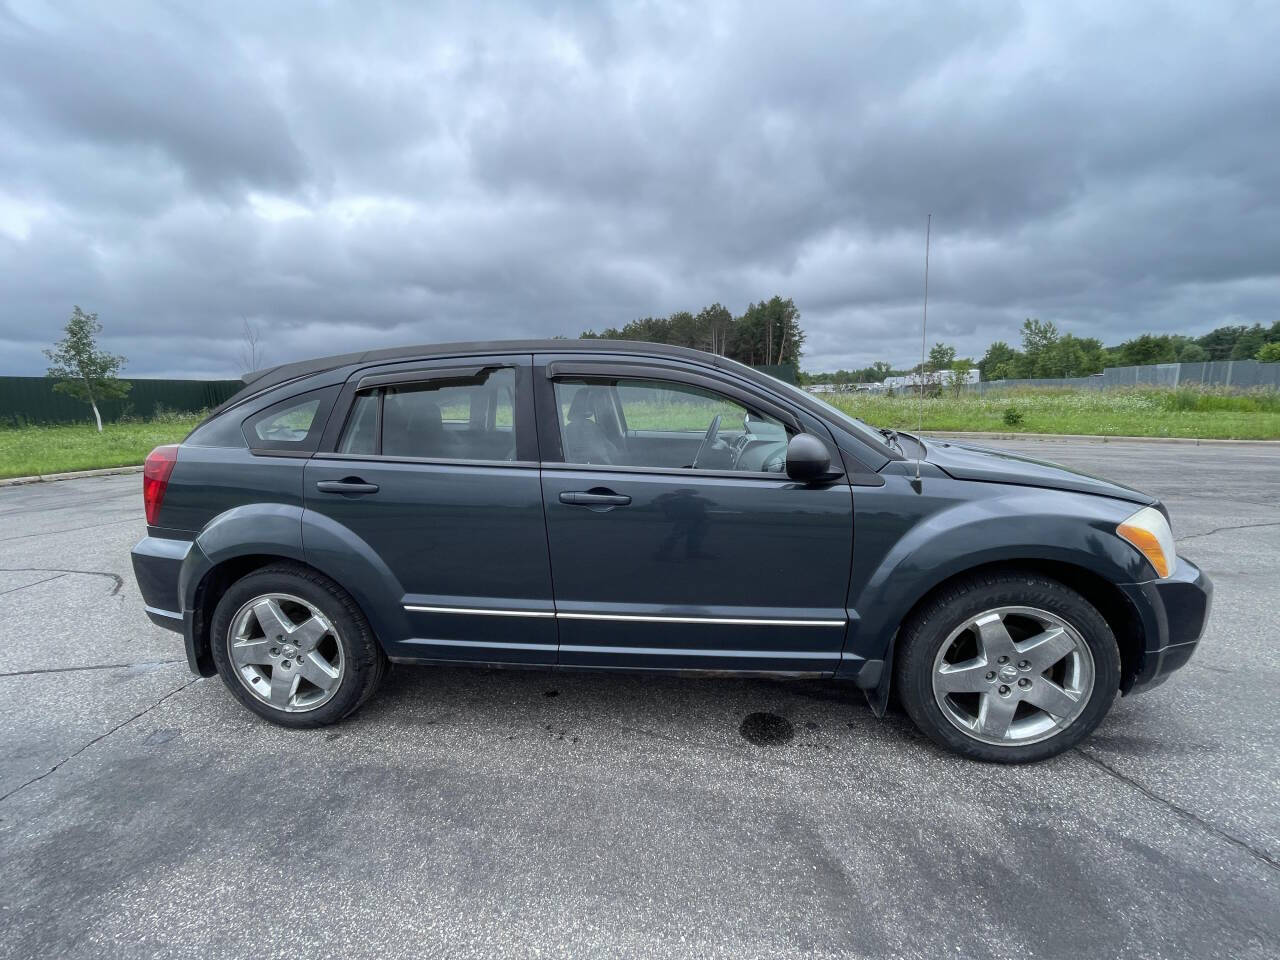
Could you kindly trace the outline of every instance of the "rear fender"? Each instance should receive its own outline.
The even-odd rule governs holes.
[[[273,503],[239,505],[220,514],[207,523],[195,539],[194,548],[188,552],[179,577],[179,591],[185,611],[194,609],[197,589],[205,577],[215,566],[240,557],[260,555],[303,561],[301,530],[302,507],[294,505]]]
[[[372,547],[348,527],[319,512],[307,510],[302,514],[301,535],[304,555],[307,563],[325,573],[350,593],[364,613],[384,649],[410,636],[410,625],[403,606],[404,590],[397,577]]]
[[[189,620],[195,608],[197,589],[215,566],[244,557],[264,556],[299,561],[325,574],[349,592],[365,615],[381,643],[393,642],[407,636],[408,624],[402,606],[403,590],[389,568],[365,542],[346,528],[323,516],[294,505],[268,503],[239,506],[217,516],[201,531],[183,563],[178,582],[184,613]]]

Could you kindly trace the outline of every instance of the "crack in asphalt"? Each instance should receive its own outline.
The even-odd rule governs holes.
[[[18,568],[0,567],[0,572],[50,572],[62,575],[71,574],[77,574],[99,576],[109,578],[115,582],[108,596],[113,596],[119,593],[123,586],[123,578],[118,574],[102,571],[57,568],[27,567]],[[1,591],[0,595],[36,585],[32,583],[7,591]],[[48,582],[59,577],[52,577],[36,583]]]
[[[2,596],[55,580],[61,578],[67,574],[64,573],[25,584],[5,590],[0,591],[0,596]]]
[[[1271,521],[1267,522],[1239,524],[1220,527],[1201,533],[1192,534],[1175,538],[1176,541],[1180,542],[1229,531],[1262,527],[1280,526],[1280,521]]]
[[[1218,503],[1236,503],[1267,508],[1276,509],[1280,504],[1274,501],[1260,501],[1236,497],[1224,496],[1212,494],[1198,494],[1179,491],[1176,495],[1166,498],[1166,503],[1182,498],[1201,500],[1208,500]]]
[[[85,497],[73,500],[62,497],[41,497],[38,502],[26,504],[13,509],[0,510],[0,517],[39,513],[45,514],[57,511],[96,506],[113,501],[129,499],[138,495],[136,490],[131,490],[107,496]],[[57,501],[49,504],[50,499]]]
[[[1152,801],[1176,814],[1196,826],[1242,850],[1255,859],[1274,870],[1280,871],[1280,862],[1266,851],[1258,848],[1210,822],[1194,812],[1158,794],[1099,758],[1090,754],[1080,747],[1076,747],[1073,751],[1111,776],[1136,790]]]
[[[201,679],[195,676],[145,708],[104,733],[94,738],[55,764],[48,770],[0,796],[0,804],[26,788],[50,776],[68,762],[98,743],[152,711],[174,696],[186,689]]]
[[[57,535],[67,533],[78,532],[99,527],[127,522],[137,522],[143,518],[139,516],[135,516],[112,521],[108,521],[79,527],[25,534],[12,537],[0,538],[0,542],[9,542],[24,539]]]
[[[0,673],[0,678],[86,671],[141,668],[186,662],[185,658],[170,659],[130,663],[73,666],[67,667],[39,668]]]

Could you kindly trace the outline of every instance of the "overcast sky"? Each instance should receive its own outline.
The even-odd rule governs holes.
[[[0,1],[0,374],[36,374],[74,303],[98,314],[131,375],[236,375],[242,316],[262,329],[267,363],[398,343],[577,333],[719,301],[734,310],[775,293],[795,298],[807,333],[806,369],[911,363],[918,352],[925,215],[934,214],[929,335],[978,356],[992,339],[1012,340],[1029,314],[1110,344],[1144,331],[1203,332],[1219,324],[1280,320],[1280,5],[1271,2],[1067,3],[855,3],[446,5],[229,3],[40,5]]]

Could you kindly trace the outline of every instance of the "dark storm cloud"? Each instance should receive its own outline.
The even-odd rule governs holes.
[[[801,306],[811,369],[911,359],[918,328],[924,213],[934,213],[931,333],[975,354],[1034,314],[1111,344],[1144,330],[1199,332],[1224,322],[1274,321],[1280,294],[1280,76],[1274,67],[1280,16],[1270,5],[943,5],[899,3],[846,5],[401,5],[87,6],[56,10],[21,2],[0,8],[0,351],[6,373],[35,373],[73,302],[98,312],[132,373],[233,373],[242,316],[263,327],[269,362],[388,343],[498,336],[569,334],[720,300],[734,309],[779,292]]]

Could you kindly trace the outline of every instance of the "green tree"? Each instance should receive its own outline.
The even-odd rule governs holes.
[[[116,376],[127,358],[98,350],[96,339],[103,329],[95,313],[85,314],[77,304],[64,329],[65,337],[43,353],[51,362],[46,375],[55,381],[54,390],[90,404],[98,431],[102,433],[102,422],[97,401],[125,397],[132,385]]]
[[[792,299],[775,296],[769,300],[749,304],[742,316],[735,321],[727,355],[731,358],[750,365],[777,364],[798,364],[805,336],[799,324],[800,314]]]
[[[1243,326],[1234,326],[1228,325],[1215,329],[1197,339],[1196,343],[1207,352],[1209,360],[1215,361],[1229,359],[1236,342],[1240,335],[1248,329]]]
[[[704,308],[697,315],[680,310],[669,317],[646,317],[628,322],[621,328],[608,328],[598,333],[591,329],[580,334],[585,339],[622,339],[685,346],[705,350],[750,364],[797,364],[806,335],[799,324],[800,314],[792,299],[775,298],[748,306],[742,317],[735,319],[727,308],[718,302]]]
[[[974,366],[974,362],[969,358],[954,359],[946,375],[948,384],[952,389],[954,396],[959,397],[966,382],[970,371]]]
[[[1197,343],[1191,342],[1182,347],[1177,358],[1178,362],[1185,363],[1193,363],[1204,362],[1209,359],[1209,355],[1207,351]]]
[[[701,349],[708,349],[712,354],[723,355],[727,352],[729,339],[734,321],[731,311],[718,302],[702,309],[696,318],[696,329],[702,341],[699,345]]]
[[[978,363],[981,379],[987,381],[1007,379],[1017,375],[1017,366],[1022,359],[1021,354],[1016,350],[1003,341],[996,341],[989,346],[984,356]]]
[[[1055,324],[1051,321],[1041,321],[1036,318],[1026,318],[1022,328],[1022,343],[1024,360],[1019,371],[1022,377],[1049,377],[1055,374],[1046,371],[1050,368],[1048,353],[1058,340],[1058,332]]]
[[[1095,338],[1078,338],[1071,334],[1064,334],[1044,349],[1039,359],[1036,376],[1047,377],[1073,377],[1086,376],[1101,372],[1105,364],[1105,351],[1100,341]]]
[[[1261,362],[1267,363],[1280,362],[1280,341],[1272,341],[1262,346],[1256,355],[1256,359]]]
[[[929,372],[949,371],[956,359],[956,350],[954,346],[938,342],[933,346],[929,352],[926,368]]]
[[[1120,365],[1142,365],[1175,362],[1181,345],[1174,337],[1167,335],[1143,334],[1120,345],[1118,358]]]
[[[1258,352],[1267,342],[1267,331],[1259,324],[1255,323],[1251,328],[1243,329],[1231,351],[1229,358],[1234,360],[1254,358]]]

